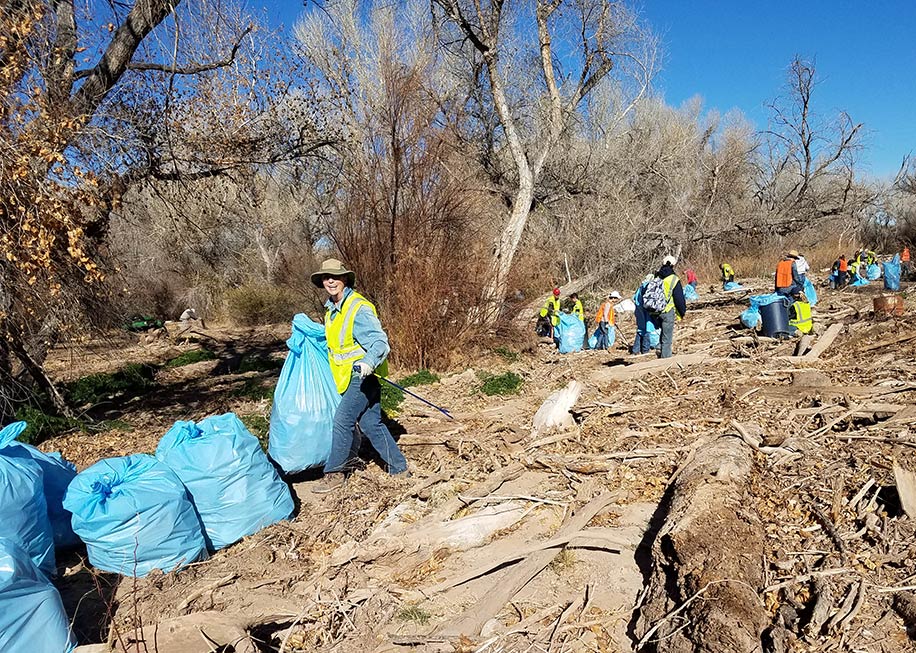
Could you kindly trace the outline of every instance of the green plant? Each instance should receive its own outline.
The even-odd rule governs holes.
[[[381,384],[381,409],[390,417],[394,416],[398,413],[400,405],[405,399],[404,393],[400,390],[382,381]]]
[[[440,377],[426,369],[421,369],[415,373],[399,380],[399,384],[405,387],[421,386],[436,383],[440,380]]]
[[[238,368],[237,373],[242,373],[254,371],[270,371],[278,369],[283,366],[283,360],[272,358],[268,356],[247,354],[242,357]]]
[[[496,346],[493,351],[501,357],[508,362],[513,363],[518,361],[519,357],[519,353],[511,350],[503,346]]]
[[[183,353],[176,357],[171,359],[164,364],[164,368],[175,368],[203,361],[212,360],[216,359],[217,355],[212,351],[205,349],[194,349]]]
[[[36,445],[49,438],[65,432],[81,428],[83,424],[78,420],[46,413],[39,408],[32,406],[22,406],[15,413],[15,420],[27,422],[28,426],[17,439],[22,442],[29,444]]]
[[[430,613],[415,605],[411,605],[409,606],[405,606],[397,613],[396,618],[401,621],[411,621],[421,626],[428,624],[432,616]]]
[[[90,431],[97,432],[105,432],[115,430],[126,432],[131,432],[135,429],[129,422],[119,419],[114,419],[110,420],[104,420],[92,425],[86,426],[85,428]]]
[[[247,414],[238,416],[248,430],[257,437],[263,449],[267,451],[269,430],[269,420],[264,416],[260,414]]]
[[[232,391],[231,396],[248,399],[255,400],[272,399],[274,392],[275,384],[265,384],[264,380],[260,379],[248,379],[239,387]]]
[[[226,292],[226,300],[229,317],[235,323],[246,326],[250,326],[289,321],[298,308],[299,300],[286,289],[266,284],[247,284]]]
[[[484,394],[489,396],[514,394],[518,392],[523,382],[523,378],[513,372],[507,372],[500,375],[488,375],[484,376],[481,390]]]
[[[100,373],[86,376],[65,385],[65,391],[71,403],[75,405],[93,404],[103,399],[108,399],[121,394],[131,394],[136,395],[148,390],[154,385],[153,376],[155,368],[149,365],[137,363],[131,363],[113,373]]]

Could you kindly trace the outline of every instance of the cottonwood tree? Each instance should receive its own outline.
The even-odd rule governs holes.
[[[632,95],[637,98],[646,92],[655,70],[656,40],[639,22],[634,12],[623,3],[603,0],[538,0],[531,4],[498,0],[434,0],[432,5],[445,45],[470,50],[469,61],[480,63],[480,75],[501,128],[503,140],[514,164],[515,190],[508,210],[494,243],[484,294],[483,322],[493,323],[499,315],[510,271],[531,210],[537,184],[546,161],[557,146],[565,130],[572,128],[583,100],[616,71],[616,81],[628,80]]]
[[[82,9],[71,0],[3,0],[0,4],[0,301],[0,378],[4,400],[0,413],[8,414],[23,389],[16,362],[63,413],[70,415],[67,404],[43,370],[44,351],[66,324],[91,314],[94,292],[85,292],[85,284],[99,284],[104,276],[96,251],[104,240],[108,217],[131,181],[135,154],[118,146],[125,134],[110,131],[125,125],[123,96],[130,87],[141,100],[150,74],[169,81],[165,86],[144,95],[150,101],[181,85],[176,80],[188,75],[200,75],[230,64],[245,30],[213,39],[219,45],[202,61],[188,61],[179,57],[180,31],[175,20],[181,0],[137,0],[132,3],[91,3]],[[151,40],[156,28],[172,20],[168,47]],[[208,16],[212,23],[225,27],[215,4]],[[102,151],[96,148],[102,141],[110,145]],[[140,57],[141,53],[163,58]],[[141,114],[145,105],[135,107]]]

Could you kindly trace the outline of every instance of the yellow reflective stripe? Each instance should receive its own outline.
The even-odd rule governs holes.
[[[667,302],[663,313],[667,313],[674,308],[673,289],[676,285],[679,279],[676,275],[670,275],[663,280],[663,291]]]

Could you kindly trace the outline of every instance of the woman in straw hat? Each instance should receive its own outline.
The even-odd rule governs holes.
[[[331,453],[324,468],[325,478],[323,483],[312,489],[316,492],[328,492],[342,485],[348,472],[352,471],[356,449],[355,428],[357,424],[386,464],[390,475],[407,474],[407,462],[381,418],[381,390],[378,376],[387,376],[387,357],[390,351],[388,339],[380,323],[375,306],[353,288],[356,275],[335,258],[322,262],[320,269],[311,275],[312,283],[327,292],[325,327],[331,369],[341,400],[335,413]]]

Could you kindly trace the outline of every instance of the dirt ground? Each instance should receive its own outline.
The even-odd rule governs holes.
[[[916,649],[913,622],[908,625],[892,605],[916,586],[916,519],[907,517],[897,490],[895,468],[916,469],[913,417],[916,413],[916,311],[908,293],[902,317],[874,315],[875,284],[860,291],[819,289],[813,352],[793,356],[798,341],[762,338],[741,327],[737,319],[747,301],[706,287],[677,328],[674,357],[663,367],[651,356],[630,356],[621,336],[612,351],[561,355],[547,342],[476,354],[472,369],[453,371],[416,391],[454,413],[454,422],[408,397],[394,419],[414,476],[392,480],[372,461],[335,494],[319,496],[310,492],[314,474],[289,478],[298,506],[296,515],[181,571],[134,580],[93,572],[82,550],[62,559],[59,586],[81,644],[108,642],[125,650],[167,650],[139,628],[200,612],[200,651],[623,651],[668,649],[637,623],[653,568],[652,545],[666,512],[672,480],[693,454],[723,437],[738,438],[753,450],[751,480],[740,491],[742,509],[751,512],[764,544],[758,559],[742,554],[761,580],[749,599],[765,611],[782,644],[764,638],[759,650],[904,652]],[[266,329],[215,329],[184,339],[126,336],[57,351],[50,370],[61,381],[119,368],[128,362],[161,363],[204,343],[219,358],[156,372],[156,390],[91,408],[114,427],[102,433],[73,432],[44,442],[41,449],[61,451],[81,469],[105,457],[152,450],[173,421],[227,412],[269,418],[269,389],[279,372],[288,326]],[[573,379],[585,386],[574,407],[575,427],[532,433],[532,416],[545,399]],[[487,396],[480,391],[482,374],[508,371],[525,379],[517,395]],[[218,649],[212,614],[236,624],[249,640]],[[730,531],[703,525],[709,548],[721,548]],[[630,341],[635,328],[632,317],[619,316],[620,332]],[[698,596],[670,596],[674,606],[702,599]],[[251,357],[271,362],[240,372]],[[816,347],[836,335],[822,353]]]

